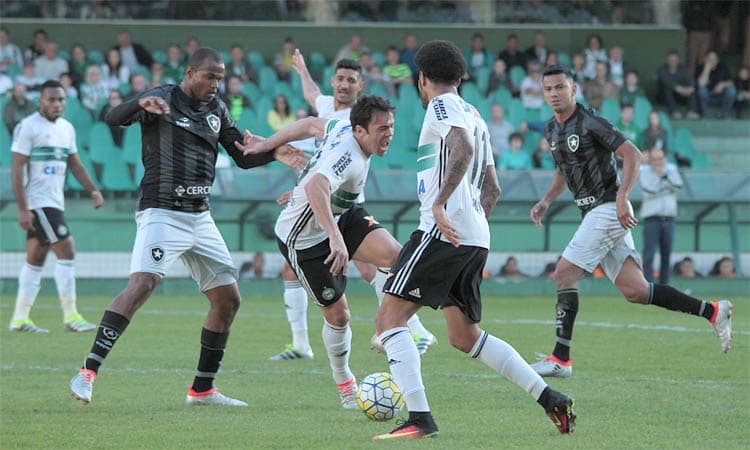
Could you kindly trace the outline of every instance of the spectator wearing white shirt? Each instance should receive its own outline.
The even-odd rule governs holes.
[[[0,73],[6,73],[9,66],[13,65],[18,67],[19,69],[23,67],[23,54],[18,46],[9,41],[9,33],[5,27],[0,27]]]
[[[504,120],[503,116],[504,114],[503,106],[498,103],[491,106],[491,121],[487,123],[487,125],[490,137],[490,143],[495,161],[499,161],[500,156],[502,152],[508,150],[510,146],[509,141],[509,136],[514,132],[513,125],[509,122]]]
[[[87,68],[85,80],[80,89],[80,100],[84,107],[89,110],[92,114],[96,111],[99,102],[108,98],[109,90],[102,80],[101,77],[101,71],[99,67],[95,65],[92,65]]]
[[[35,69],[33,63],[25,63],[22,70],[22,73],[15,77],[14,82],[22,84],[26,87],[26,97],[30,100],[32,100],[39,97],[41,84],[45,81],[36,75]]]
[[[527,76],[523,80],[521,86],[521,97],[523,104],[526,109],[533,109],[538,110],[544,105],[544,98],[541,83],[541,65],[535,61],[528,64]]]
[[[120,84],[129,83],[130,74],[130,70],[122,61],[120,51],[115,47],[109,49],[106,55],[105,61],[101,66],[102,81],[109,90],[114,89],[119,89]]]
[[[50,80],[58,80],[60,75],[69,71],[69,67],[68,62],[57,55],[58,45],[53,42],[47,42],[44,47],[44,54],[34,60],[34,65],[36,74],[45,81]]]

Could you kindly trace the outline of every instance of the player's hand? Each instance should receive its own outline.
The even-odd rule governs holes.
[[[148,112],[159,115],[165,114],[169,114],[170,110],[169,106],[166,101],[162,98],[157,96],[147,96],[149,97],[140,98],[138,102],[141,107]]]
[[[32,212],[28,210],[19,211],[18,218],[19,224],[21,228],[28,231],[34,231],[33,222],[34,217]]]
[[[276,148],[274,155],[277,160],[286,165],[296,170],[302,170],[308,163],[311,157],[311,155],[290,145],[286,144]]]
[[[638,222],[634,215],[634,213],[631,205],[627,198],[622,197],[618,196],[616,200],[616,205],[618,221],[624,229],[631,229],[635,228]]]
[[[460,243],[460,237],[456,229],[452,225],[443,205],[433,205],[432,210],[434,218],[439,230],[443,235],[453,246],[458,247]]]
[[[295,49],[292,55],[292,67],[298,74],[302,74],[302,73],[307,71],[306,64],[304,58],[299,49]]]
[[[93,206],[96,210],[97,209],[104,205],[104,200],[103,196],[101,192],[97,190],[96,190],[91,193]]]
[[[329,239],[330,253],[324,261],[324,264],[331,264],[330,273],[335,276],[338,275],[342,275],[346,276],[348,267],[348,251],[342,237],[338,235],[333,238]]]
[[[238,150],[242,151],[245,156],[252,154],[258,154],[267,152],[271,150],[266,144],[266,139],[258,135],[252,134],[249,130],[245,130],[243,134],[243,142],[241,143],[234,141],[235,146]]]
[[[289,202],[290,197],[291,199],[292,191],[287,191],[283,193],[282,193],[276,201],[278,205],[282,206]]]
[[[540,201],[534,205],[530,211],[530,217],[532,221],[538,228],[542,228],[542,218],[549,206],[546,202]]]

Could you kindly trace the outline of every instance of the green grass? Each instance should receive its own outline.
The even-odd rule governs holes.
[[[290,336],[280,296],[246,297],[235,324],[217,383],[226,394],[248,401],[250,408],[188,408],[182,403],[197,361],[200,328],[208,303],[200,296],[154,296],[142,309],[108,358],[97,379],[92,403],[85,408],[69,397],[67,384],[89,350],[94,335],[65,333],[61,328],[61,314],[54,297],[40,297],[32,315],[38,325],[52,329],[48,335],[11,334],[6,330],[14,298],[0,297],[0,448],[429,448],[464,449],[483,448],[628,448],[746,448],[750,439],[750,298],[735,298],[735,341],[729,354],[720,353],[718,341],[704,320],[652,307],[633,306],[616,297],[583,296],[574,337],[574,377],[565,380],[549,379],[551,386],[574,395],[579,419],[575,434],[561,437],[538,405],[527,394],[480,363],[450,348],[441,313],[423,309],[422,319],[441,341],[423,359],[422,369],[428,397],[441,433],[439,439],[396,443],[370,443],[371,436],[389,430],[395,423],[374,423],[358,412],[341,410],[320,336],[321,314],[311,305],[309,312],[310,335],[316,357],[313,361],[270,362],[266,357],[281,350]],[[554,298],[489,297],[485,298],[484,329],[510,342],[529,361],[536,352],[549,352],[553,341]],[[368,351],[375,300],[359,295],[350,299],[354,335],[351,366],[360,379],[367,374],[388,369],[384,357]],[[97,322],[110,297],[88,296],[79,299],[79,307],[86,317]]]

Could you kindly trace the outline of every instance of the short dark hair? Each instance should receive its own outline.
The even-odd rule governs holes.
[[[525,141],[524,137],[522,133],[515,131],[517,132],[512,132],[509,136],[508,141],[509,143],[515,139],[519,139],[523,146],[524,141]]]
[[[559,64],[555,65],[546,66],[542,72],[542,82],[546,76],[551,75],[555,75],[562,74],[567,79],[573,81],[574,77],[570,69],[563,65]]]
[[[45,89],[58,88],[64,89],[61,83],[57,80],[47,80],[41,85],[40,89],[40,93],[44,93]]]
[[[466,64],[461,52],[455,44],[449,41],[441,40],[434,40],[424,44],[417,52],[415,56],[415,63],[425,77],[434,82],[453,85],[459,82],[466,72]]]
[[[338,71],[340,69],[348,69],[356,71],[362,74],[362,67],[356,60],[350,59],[345,58],[338,61],[335,67],[335,71]]]
[[[354,105],[351,110],[350,116],[350,120],[353,130],[358,125],[366,129],[367,129],[371,121],[374,112],[393,112],[396,108],[390,104],[389,101],[377,95],[364,95]]]
[[[622,111],[629,108],[632,109],[634,109],[634,105],[631,103],[622,103],[620,109]]]
[[[223,60],[220,54],[215,50],[211,48],[206,47],[202,47],[195,51],[190,57],[188,61],[188,66],[194,70],[199,69],[203,64],[205,60],[209,60],[215,63],[223,63]]]

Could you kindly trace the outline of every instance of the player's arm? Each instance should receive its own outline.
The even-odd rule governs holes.
[[[489,165],[486,167],[486,171],[481,190],[480,202],[487,218],[489,218],[494,208],[497,203],[501,193],[501,189],[498,183],[496,171],[494,165]]]
[[[158,96],[147,96],[144,97],[132,99],[113,108],[106,114],[105,119],[106,123],[113,126],[121,126],[128,125],[145,117],[144,112],[159,115],[168,114],[170,110],[169,106],[165,100]]]
[[[634,228],[638,224],[629,201],[629,196],[638,178],[642,159],[642,154],[638,148],[627,140],[617,148],[616,153],[623,160],[621,184],[618,190],[616,199],[618,219],[623,228],[630,229]]]
[[[305,139],[315,136],[321,138],[324,136],[327,124],[330,120],[316,117],[307,117],[307,118],[296,121],[275,133],[267,139],[260,138],[252,139],[248,145],[243,144],[235,146],[246,155],[266,152],[293,141]]]
[[[306,102],[310,105],[313,110],[315,110],[315,104],[317,97],[321,95],[321,91],[313,79],[306,66],[304,58],[299,49],[296,48],[292,56],[292,67],[300,75],[303,92],[303,96]]]
[[[18,208],[18,220],[21,227],[25,230],[32,230],[33,215],[28,208],[23,181],[23,176],[24,170],[29,161],[29,156],[16,152],[12,152],[11,170],[13,191],[15,196]]]
[[[446,203],[461,182],[466,172],[473,153],[472,140],[469,139],[466,129],[459,127],[452,126],[445,139],[446,146],[449,151],[448,159],[445,171],[445,177],[432,207],[433,216],[440,231],[447,240],[457,247],[460,241],[460,238],[456,229],[452,226],[445,210]]]
[[[327,177],[320,173],[315,173],[305,185],[304,190],[311,208],[317,220],[325,231],[329,238],[330,253],[324,262],[326,264],[331,263],[330,272],[334,275],[342,274],[346,275],[349,257],[348,252],[343,237],[333,216],[331,205],[331,184]]]
[[[96,187],[89,175],[85,167],[82,163],[77,153],[73,153],[68,156],[67,165],[73,175],[86,190],[91,193],[94,208],[98,208],[102,206],[104,202],[102,194]]]
[[[566,189],[566,181],[564,177],[560,172],[559,166],[555,171],[552,182],[546,193],[540,201],[533,206],[530,212],[530,217],[533,223],[540,229],[542,225],[542,218],[552,202]]]

